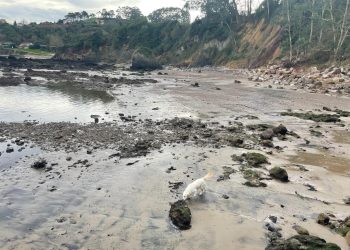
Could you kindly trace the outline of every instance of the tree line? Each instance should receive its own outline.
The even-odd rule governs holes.
[[[20,27],[7,24],[0,24],[0,41],[10,41],[17,44],[24,41],[45,44],[55,47],[62,51],[92,51],[97,54],[101,49],[116,50],[130,50],[141,49],[166,58],[178,58],[183,59],[197,53],[206,43],[215,40],[220,42],[228,41],[227,49],[220,51],[208,48],[208,55],[204,59],[210,63],[211,58],[220,58],[224,60],[238,59],[245,56],[242,38],[248,26],[253,27],[260,22],[282,29],[279,45],[283,54],[291,61],[307,57],[325,61],[333,59],[340,60],[349,58],[350,0],[189,0],[185,0],[183,8],[170,7],[157,9],[145,17],[138,7],[120,7],[115,10],[108,10],[104,9],[96,13],[89,13],[85,11],[68,13],[64,19],[50,25],[40,24],[34,24],[24,25]],[[201,14],[191,23],[190,14],[194,9]],[[182,57],[175,57],[180,53]]]

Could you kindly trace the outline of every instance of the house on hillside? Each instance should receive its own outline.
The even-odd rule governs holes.
[[[33,43],[27,42],[23,42],[25,43],[22,43],[17,47],[23,49],[27,49],[31,47],[32,45],[33,47]]]

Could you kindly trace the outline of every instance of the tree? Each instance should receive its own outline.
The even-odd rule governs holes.
[[[134,20],[139,18],[143,16],[139,8],[135,7],[131,7],[125,6],[124,7],[120,7],[116,10],[115,14],[117,19],[128,20]]]
[[[293,48],[292,41],[291,24],[291,20],[290,9],[290,5],[289,0],[285,0],[286,10],[287,14],[288,26],[289,44],[289,60],[292,61],[293,55]]]
[[[170,7],[166,8],[163,8],[156,10],[149,15],[148,18],[151,22],[156,23],[166,22],[169,21],[177,21],[180,23],[190,23],[190,14],[188,10],[181,9],[179,8]]]

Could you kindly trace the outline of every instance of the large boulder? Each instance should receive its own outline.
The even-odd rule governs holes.
[[[191,228],[191,212],[187,204],[184,200],[180,200],[170,205],[171,206],[169,216],[172,222],[175,226],[181,230],[187,230]]]

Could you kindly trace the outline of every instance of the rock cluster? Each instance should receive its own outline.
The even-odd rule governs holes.
[[[316,67],[308,68],[310,69],[296,68],[286,68],[281,65],[273,65],[249,71],[249,79],[258,82],[263,82],[268,81],[274,85],[282,88],[286,86],[307,90],[311,92],[326,93],[333,93],[346,95],[350,96],[350,67],[337,67],[333,66],[321,70]]]

